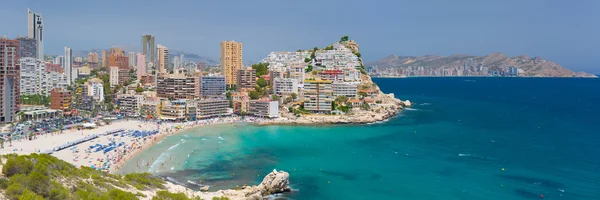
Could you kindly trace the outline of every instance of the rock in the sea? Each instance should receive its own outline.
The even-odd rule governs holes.
[[[262,194],[265,195],[278,193],[287,192],[291,190],[291,189],[288,184],[289,184],[289,173],[288,173],[284,171],[279,171],[273,170],[273,172],[269,173],[258,186],[259,187]]]
[[[210,186],[209,185],[205,185],[200,187],[200,191],[205,192],[209,190],[210,188]]]
[[[405,107],[409,107],[413,105],[412,104],[409,100],[405,100],[403,103]]]

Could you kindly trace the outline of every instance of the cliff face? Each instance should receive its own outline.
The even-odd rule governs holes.
[[[411,68],[422,67],[425,69],[437,69],[443,67],[446,69],[463,69],[464,66],[483,67],[489,70],[500,71],[507,71],[510,66],[517,67],[520,71],[519,76],[548,77],[596,77],[594,75],[583,72],[575,72],[563,67],[559,64],[554,62],[548,61],[538,57],[531,57],[524,55],[513,57],[508,57],[501,53],[493,53],[485,56],[458,55],[446,56],[434,56],[430,55],[422,56],[402,56],[392,55],[370,63],[365,66],[373,67],[378,70],[383,70],[397,68]]]

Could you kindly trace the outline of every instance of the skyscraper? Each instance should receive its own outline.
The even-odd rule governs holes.
[[[186,67],[184,60],[184,54],[181,54],[180,57],[179,61],[180,63],[180,67]]]
[[[73,73],[74,74],[72,65],[73,61],[72,51],[71,48],[65,47],[64,50],[64,62],[63,67],[66,79],[68,85],[71,85],[77,77],[73,77]]]
[[[157,64],[158,62],[158,72],[161,73],[167,73],[167,70],[169,66],[169,52],[167,47],[161,45],[157,45],[158,59]]]
[[[107,63],[106,51],[104,49],[101,53],[102,59],[101,63],[101,67],[108,68]]]
[[[174,66],[174,70],[176,70],[180,68],[181,67],[180,64],[179,57],[175,56],[174,57],[173,62]]]
[[[242,44],[234,41],[222,41],[220,44],[220,62],[221,74],[225,76],[226,80],[226,84],[229,86],[235,85],[237,80],[236,74],[238,70],[242,69]]]
[[[87,62],[89,66],[93,68],[98,66],[98,61],[99,61],[98,57],[98,53],[94,52],[92,52],[88,53],[88,55]]]
[[[140,80],[142,79],[142,75],[146,74],[146,62],[145,57],[143,54],[139,53],[137,53],[136,70],[137,79]]]
[[[149,34],[145,35],[142,35],[142,54],[146,57],[146,61],[149,62],[156,63],[156,54],[155,37],[152,35],[147,35]]]
[[[32,11],[28,9],[28,37],[36,40],[37,48],[37,58],[42,60],[44,59],[44,55],[43,34],[43,22],[41,14],[32,12]]]
[[[135,67],[136,65],[136,61],[137,61],[136,57],[136,53],[134,52],[128,52],[128,54],[129,64],[128,62],[129,67]]]
[[[110,51],[107,56],[107,66],[110,67],[116,66],[120,69],[126,70],[130,69],[129,64],[129,59],[125,54],[124,50],[120,48],[111,48]]]
[[[0,37],[0,103],[0,123],[12,122],[15,121],[15,116],[19,111],[19,100],[20,90],[19,86],[20,72],[20,40],[10,40],[7,38]]]

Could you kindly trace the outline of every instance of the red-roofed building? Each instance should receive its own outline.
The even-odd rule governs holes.
[[[343,81],[344,79],[344,74],[342,70],[324,70],[319,72],[319,75],[321,79],[326,80],[339,81]]]

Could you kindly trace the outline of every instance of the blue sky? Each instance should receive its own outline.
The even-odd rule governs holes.
[[[392,54],[403,55],[440,55],[463,54],[484,55],[494,52],[502,52],[509,56],[525,54],[555,61],[568,68],[596,73],[600,72],[600,1],[588,0],[507,0],[499,1],[477,0],[374,0],[364,1],[350,0],[340,1],[318,0],[291,1],[281,0],[233,0],[207,1],[197,0],[141,1],[119,0],[85,1],[73,0],[15,0],[1,2],[0,11],[0,34],[12,37],[27,34],[27,7],[43,15],[45,27],[45,52],[59,54],[65,45],[77,50],[88,50],[92,48],[106,48],[115,45],[140,48],[140,36],[146,32],[155,35],[158,43],[168,47],[218,59],[220,40],[236,40],[244,43],[244,62],[260,60],[270,52],[283,50],[294,51],[301,48],[323,47],[337,40],[344,35],[348,35],[359,43],[365,61],[373,61]]]

